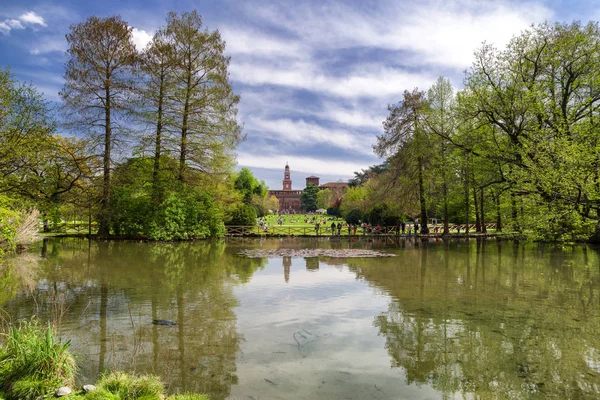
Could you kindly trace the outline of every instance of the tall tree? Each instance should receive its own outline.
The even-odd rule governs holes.
[[[450,171],[449,154],[451,150],[448,138],[453,135],[455,128],[455,119],[453,111],[454,103],[454,95],[452,86],[448,78],[440,77],[429,90],[427,95],[429,102],[429,112],[426,120],[427,128],[435,134],[435,140],[431,140],[435,144],[437,155],[435,164],[441,177],[443,217],[443,234],[449,234],[449,189]]]
[[[236,119],[239,96],[234,94],[229,80],[228,69],[230,58],[224,55],[225,44],[218,31],[203,30],[202,17],[195,11],[179,14],[170,12],[167,19],[166,35],[173,48],[176,65],[174,72],[176,88],[174,98],[174,116],[180,133],[179,148],[179,180],[184,182],[187,168],[191,168],[208,173],[218,172],[224,162],[233,157],[232,150],[242,140],[241,129]]]
[[[141,68],[146,78],[145,83],[142,88],[142,102],[146,105],[144,116],[147,121],[155,126],[152,143],[154,150],[154,158],[152,179],[153,189],[153,198],[156,204],[162,200],[161,190],[162,186],[159,173],[161,168],[161,158],[165,144],[165,135],[172,126],[170,100],[174,94],[174,77],[173,71],[176,64],[173,55],[173,48],[167,37],[164,29],[160,29],[155,34],[142,56]]]
[[[111,154],[115,137],[113,132],[122,126],[122,119],[132,103],[132,98],[134,82],[133,73],[137,55],[132,38],[132,29],[119,15],[103,18],[92,16],[82,23],[72,25],[66,37],[69,47],[67,51],[68,59],[66,66],[64,86],[60,94],[64,102],[65,119],[70,127],[79,131],[88,133],[93,137],[93,142],[101,147],[103,164],[103,190],[99,220],[99,236],[109,236],[110,216],[108,210],[111,193]]]
[[[310,212],[317,210],[317,197],[319,190],[317,186],[311,183],[309,183],[303,191],[300,199],[304,210]]]
[[[0,69],[0,193],[17,188],[14,181],[9,183],[6,180],[9,176],[25,172],[31,164],[38,161],[40,149],[53,133],[55,125],[50,116],[50,110],[42,95],[31,85],[19,83],[13,79],[9,70]]]
[[[431,148],[425,125],[428,108],[425,93],[415,88],[412,92],[405,91],[402,102],[398,105],[387,106],[390,113],[384,123],[384,133],[377,137],[377,142],[374,148],[376,154],[380,156],[389,156],[389,163],[400,172],[417,176],[420,211],[420,220],[424,233],[428,233],[428,211],[425,181],[425,170],[428,159],[428,152]]]

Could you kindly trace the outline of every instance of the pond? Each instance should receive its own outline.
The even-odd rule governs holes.
[[[0,304],[10,320],[27,319],[33,316],[59,324],[61,337],[70,339],[80,366],[79,383],[94,382],[100,373],[114,368],[159,374],[173,393],[184,391],[206,393],[213,399],[317,399],[598,398],[600,394],[600,259],[598,249],[586,246],[559,247],[547,245],[475,240],[450,242],[380,239],[292,238],[288,239],[235,239],[226,241],[173,243],[102,242],[79,239],[46,239],[28,253],[10,260],[0,279]],[[238,254],[245,249],[371,249],[396,255],[383,258],[282,257],[248,258]]]

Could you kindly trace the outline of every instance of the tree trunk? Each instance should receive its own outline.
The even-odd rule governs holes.
[[[502,222],[500,204],[500,193],[496,193],[494,197],[494,199],[496,207],[496,231],[501,232],[502,230]]]
[[[106,102],[105,109],[105,130],[103,162],[103,172],[104,176],[103,183],[103,196],[101,202],[101,206],[98,235],[100,237],[107,237],[110,233],[110,217],[109,213],[110,191],[110,168],[111,146],[111,98],[110,87],[106,86],[105,89]],[[106,81],[110,82],[110,74],[107,74]]]
[[[469,230],[469,217],[470,211],[469,202],[470,204],[469,197],[469,188],[467,174],[468,171],[465,171],[464,193],[465,197],[465,234],[467,234],[468,236]]]
[[[188,71],[186,93],[186,95],[182,120],[181,142],[180,147],[179,173],[178,180],[182,182],[184,181],[185,164],[187,156],[187,145],[188,123],[190,102],[191,90],[191,73],[192,72]]]
[[[160,159],[161,155],[161,146],[163,122],[163,107],[164,85],[164,74],[161,74],[160,80],[158,101],[156,134],[155,141],[155,149],[153,173],[153,199],[155,204],[160,203],[161,197],[159,190],[161,186],[159,182]]]
[[[480,216],[481,232],[483,233],[487,233],[487,229],[485,223],[484,194],[484,190],[483,186],[480,190]]]
[[[418,164],[419,172],[418,176],[419,184],[420,208],[420,214],[422,230],[421,231],[426,234],[430,233],[429,232],[428,223],[428,219],[426,203],[423,174],[423,160],[422,156],[418,156]]]
[[[473,189],[473,195],[475,211],[475,232],[480,232],[481,230],[479,212],[479,206],[477,196],[477,190],[474,186]]]
[[[514,194],[515,193],[511,193],[511,200],[512,216],[514,229],[518,232],[522,231],[521,230],[521,229],[518,218],[518,212],[516,202],[516,198]]]
[[[449,221],[448,200],[448,189],[447,182],[444,182],[443,188],[444,204],[444,214],[443,219],[444,217],[443,224],[444,224],[443,229],[443,235],[448,235],[449,233]]]

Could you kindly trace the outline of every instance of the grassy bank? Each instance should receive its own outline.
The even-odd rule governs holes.
[[[66,399],[113,400],[206,400],[207,396],[194,394],[182,394],[166,396],[165,387],[160,378],[150,375],[135,376],[121,372],[112,372],[102,377],[93,390],[86,393],[82,390],[73,390],[77,368],[75,359],[69,350],[70,342],[63,342],[57,339],[52,327],[32,322],[23,322],[16,326],[5,326],[0,341],[0,400],[32,400],[54,398],[57,390],[62,387],[72,388],[72,394],[65,396]]]

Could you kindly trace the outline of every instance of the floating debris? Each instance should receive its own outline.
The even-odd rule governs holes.
[[[396,254],[384,253],[377,251],[365,249],[284,249],[273,249],[269,250],[259,249],[249,249],[240,251],[238,254],[249,258],[264,258],[287,257],[317,257],[319,256],[335,258],[369,258],[394,257]]]

